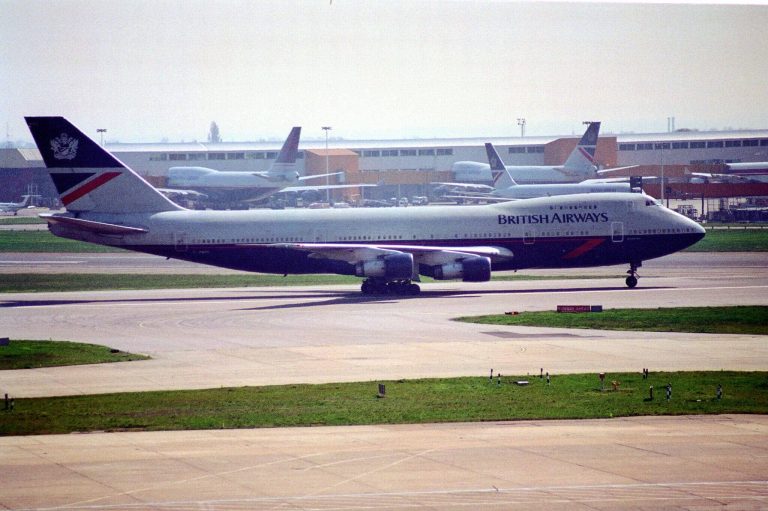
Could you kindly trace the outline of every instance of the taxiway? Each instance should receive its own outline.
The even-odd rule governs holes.
[[[764,509],[768,503],[768,416],[702,416],[698,417],[648,417],[604,420],[194,431],[158,433],[106,433],[0,438],[0,507],[17,510],[256,509],[567,509]],[[3,336],[93,342],[153,356],[152,361],[2,372],[0,390],[16,397],[241,385],[486,374],[491,367],[505,374],[536,374],[541,366],[553,374],[568,372],[706,369],[766,370],[768,351],[764,336],[614,332],[473,325],[452,321],[456,316],[554,308],[558,304],[600,304],[606,307],[768,304],[768,265],[763,254],[680,254],[645,264],[640,288],[626,290],[621,278],[473,283],[452,282],[423,285],[424,294],[416,298],[360,296],[354,286],[2,294],[0,301]],[[72,257],[70,265],[46,254],[51,269],[87,267],[82,278],[99,278],[92,266],[125,267],[126,260],[109,255]],[[595,269],[590,275],[621,275],[623,268]],[[143,255],[127,264],[142,274],[147,260]]]

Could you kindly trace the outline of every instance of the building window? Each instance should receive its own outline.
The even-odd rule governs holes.
[[[524,147],[509,147],[508,149],[508,153],[511,154],[518,154],[525,153],[526,148]]]
[[[687,149],[690,147],[689,146],[688,142],[673,142],[672,145],[672,149]]]
[[[390,156],[398,156],[398,150],[382,150],[381,154],[385,157]]]
[[[542,146],[528,146],[526,150],[527,153],[543,153],[544,151],[544,147]]]
[[[188,160],[204,160],[206,155],[204,154],[206,153],[190,153],[186,156]]]
[[[440,156],[452,156],[453,154],[453,149],[451,148],[439,148],[441,149],[437,149],[437,155]]]
[[[693,141],[691,142],[690,143],[690,148],[693,149],[698,149],[705,148],[706,146],[705,142],[701,141]]]
[[[756,139],[752,139],[750,140],[743,140],[742,142],[743,146],[748,147],[753,147],[758,145],[758,140]]]
[[[304,159],[304,152],[302,151],[298,151],[296,155],[296,159]]]
[[[740,140],[728,140],[726,141],[725,142],[725,147],[741,147],[742,145],[742,141]]]
[[[652,150],[653,148],[653,144],[651,143],[638,143],[636,146],[637,151],[642,150]]]
[[[380,152],[379,150],[367,150],[363,151],[363,156],[366,157],[379,157],[381,153]]]
[[[725,146],[724,145],[723,141],[710,141],[708,142],[707,143],[707,148],[722,148]]]
[[[158,154],[150,155],[149,160],[152,161],[167,161],[168,159],[168,154],[166,153],[160,153]]]
[[[278,152],[270,151],[265,154],[266,159],[276,159],[278,155]]]
[[[655,143],[654,146],[655,149],[659,150],[664,149],[668,149],[670,148],[670,144],[668,143]]]
[[[399,152],[400,156],[415,156],[417,155],[417,151],[414,149],[409,149],[405,150],[400,150]]]
[[[761,139],[760,142],[760,146],[768,146],[768,139]]]
[[[186,154],[176,153],[172,153],[170,154],[169,155],[169,160],[174,161],[178,161],[187,160],[187,156]]]
[[[227,153],[226,159],[231,160],[241,160],[245,159],[245,153],[241,152],[236,152],[238,153]]]
[[[634,151],[635,149],[635,144],[620,144],[619,146],[619,150],[622,151]]]
[[[433,149],[419,149],[418,151],[418,155],[421,156],[434,156],[435,154],[435,150]]]

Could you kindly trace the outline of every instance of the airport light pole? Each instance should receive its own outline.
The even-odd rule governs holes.
[[[104,133],[108,132],[106,131],[108,130],[104,128],[100,128],[96,130],[100,135],[100,140],[102,148],[104,145]]]
[[[329,165],[328,142],[328,137],[329,131],[333,128],[330,126],[323,126],[322,128],[325,132],[325,153],[326,167],[325,171],[326,175],[326,201],[330,206],[330,199],[329,176]]]
[[[526,120],[525,118],[517,118],[517,123],[521,130],[521,138],[524,138],[525,134],[525,130]]]

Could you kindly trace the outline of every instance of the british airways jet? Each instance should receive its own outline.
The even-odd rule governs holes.
[[[567,183],[579,182],[589,179],[598,178],[599,175],[594,157],[601,123],[597,122],[591,122],[576,146],[562,165],[538,166],[505,166],[514,181],[521,184]],[[487,172],[493,169],[495,162],[491,160],[490,164],[468,161],[459,161],[452,164],[452,171],[457,172]]]
[[[636,271],[643,261],[670,254],[698,242],[705,234],[701,226],[642,194],[589,194],[533,199],[474,207],[444,206],[417,208],[312,210],[191,211],[174,204],[139,176],[62,117],[29,117],[25,118],[67,212],[43,216],[56,236],[239,270],[277,274],[330,273],[362,276],[362,293],[418,294],[418,275],[477,282],[490,280],[492,270],[516,270],[528,268],[569,268],[629,264],[628,287],[637,285]]]
[[[546,184],[518,184],[512,177],[508,166],[507,168],[491,142],[485,145],[492,172],[496,174],[493,191],[489,193],[486,199],[497,200],[510,200],[584,193],[599,193],[604,192],[629,193],[633,191],[628,182],[602,182],[598,180],[589,180],[576,183]]]
[[[300,176],[296,169],[296,163],[301,127],[293,127],[285,141],[275,161],[266,172],[222,171],[200,166],[179,166],[169,168],[167,193],[194,191],[219,201],[241,201],[254,202],[279,192],[299,192],[311,190],[345,189],[375,186],[364,184],[350,184],[297,186],[307,181],[342,174],[338,172],[305,176]]]

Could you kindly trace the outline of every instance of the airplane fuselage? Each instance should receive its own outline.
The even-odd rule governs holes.
[[[583,172],[566,169],[563,165],[558,166],[507,166],[506,168],[511,178],[518,184],[538,184],[561,183],[577,183],[587,179],[596,178],[597,176],[596,172]],[[468,162],[457,162],[452,165],[452,172],[459,174],[466,174],[480,176],[488,181],[491,177],[492,172],[490,165],[477,162]]]
[[[521,185],[516,185],[505,188],[497,189],[491,194],[496,197],[516,199],[522,199],[583,193],[629,193],[631,190],[629,183],[595,183],[591,184],[581,183],[567,183],[563,184]]]
[[[50,229],[57,235],[159,255],[240,270],[268,273],[331,273],[354,274],[354,266],[343,261],[314,256],[293,248],[299,244],[340,244],[373,245],[395,249],[414,246],[462,248],[484,246],[498,247],[513,252],[513,257],[493,263],[493,270],[514,270],[528,268],[585,267],[639,262],[669,254],[694,243],[703,237],[703,230],[694,222],[657,204],[653,199],[641,194],[588,194],[536,199],[472,207],[446,206],[400,209],[285,210],[278,213],[268,210],[232,211],[172,211],[150,214],[80,216],[85,219],[145,228],[146,234],[104,235],[55,224]],[[423,274],[430,275],[429,268],[421,268]]]

